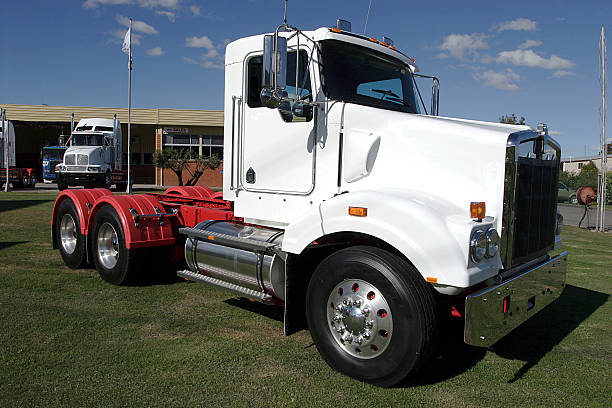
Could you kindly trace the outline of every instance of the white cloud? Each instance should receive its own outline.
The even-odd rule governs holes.
[[[112,43],[122,44],[126,34],[126,30],[122,28],[118,28],[108,31],[107,34],[111,37],[109,41]],[[131,40],[133,45],[139,45],[142,43],[140,42],[142,35],[135,33],[131,33]]]
[[[195,5],[191,5],[189,8],[189,9],[192,13],[195,16],[199,16],[201,15],[201,11],[200,7],[199,7]]]
[[[571,76],[575,74],[574,73],[570,71],[562,70],[557,70],[553,75],[555,78],[559,78],[567,76]]]
[[[162,8],[169,9],[178,9],[181,0],[86,0],[82,5],[82,7],[87,8],[97,8],[101,6],[131,5],[136,3],[140,7],[152,9]]]
[[[146,51],[147,54],[151,56],[160,56],[164,55],[164,52],[160,46],[157,46],[153,48]]]
[[[496,59],[497,63],[511,64],[518,66],[538,67],[541,68],[555,70],[560,70],[574,67],[574,62],[552,54],[549,58],[545,58],[537,54],[531,49],[523,50],[518,49],[513,51],[504,51],[499,53]]]
[[[186,47],[203,48],[207,50],[207,51],[201,55],[197,60],[190,57],[184,57],[183,60],[188,63],[200,65],[205,68],[224,69],[224,53],[226,45],[230,42],[227,39],[220,43],[215,45],[207,36],[202,36],[200,37],[192,37],[186,38]]]
[[[498,32],[509,30],[520,31],[535,31],[537,25],[536,21],[531,20],[527,18],[519,18],[514,20],[505,22],[498,25]]]
[[[157,13],[155,14],[160,15],[166,16],[171,23],[174,23],[176,19],[176,14],[173,12],[163,10],[159,10],[155,12]]]
[[[435,58],[442,59],[446,59],[450,57],[446,54],[444,53],[440,53],[436,55]]]
[[[144,34],[155,35],[159,34],[155,28],[143,21],[134,20],[132,23],[133,30],[136,32],[140,32]],[[117,15],[117,22],[122,25],[129,27],[129,18],[125,17],[121,15]]]
[[[86,0],[82,5],[83,8],[96,8],[102,5],[122,5],[131,4],[133,0]]]
[[[489,70],[481,74],[477,73],[473,74],[473,78],[476,80],[483,81],[485,86],[487,86],[503,90],[507,90],[512,91],[520,89],[516,83],[521,77],[508,67],[505,71],[499,72]]]
[[[190,37],[186,38],[186,46],[188,47],[201,48],[211,49],[215,47],[214,46],[212,42],[206,35],[199,37]]]
[[[562,135],[562,132],[557,130],[549,130],[548,133],[549,135],[556,136]]]
[[[485,49],[489,47],[484,40],[488,37],[481,33],[474,33],[470,34],[451,34],[446,37],[438,48],[443,51],[447,51],[456,58],[463,59],[466,54],[477,55],[479,49]]]
[[[526,41],[522,43],[519,45],[518,46],[519,49],[526,49],[540,46],[542,43],[541,41],[537,40],[526,40]]]

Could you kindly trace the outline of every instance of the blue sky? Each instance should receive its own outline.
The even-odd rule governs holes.
[[[0,102],[6,103],[122,107],[127,105],[127,56],[121,52],[121,43],[129,16],[135,20],[135,34],[132,106],[136,108],[156,108],[223,109],[223,44],[241,37],[272,31],[282,20],[283,0],[196,1],[192,0],[117,0],[3,1],[0,28],[0,44],[3,56],[0,65]],[[438,76],[441,81],[441,115],[492,121],[497,121],[501,115],[515,113],[526,117],[528,124],[547,123],[555,138],[562,143],[564,156],[596,155],[599,142],[598,40],[602,25],[611,22],[612,1],[453,1],[419,2],[373,0],[366,33],[379,39],[384,35],[392,38],[399,49],[416,60],[422,72]],[[338,17],[352,21],[354,32],[363,33],[369,0],[300,1],[289,0],[288,21],[302,29],[332,26]]]

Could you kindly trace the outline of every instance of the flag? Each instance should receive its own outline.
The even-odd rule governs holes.
[[[131,28],[129,28],[125,35],[122,47],[122,50],[124,53],[129,55],[130,51],[131,44],[130,43],[130,32]]]

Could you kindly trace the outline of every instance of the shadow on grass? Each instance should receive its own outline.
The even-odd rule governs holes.
[[[257,301],[253,301],[245,298],[232,298],[222,301],[225,303],[232,306],[238,307],[245,310],[262,315],[280,322],[284,322],[284,309],[281,307],[273,305],[268,305],[261,303]]]
[[[570,285],[567,285],[563,293],[558,299],[492,346],[490,350],[501,357],[508,359],[525,361],[525,363],[508,382],[512,383],[519,380],[549,352],[608,300],[608,294]],[[483,359],[488,349],[466,345],[463,341],[463,321],[451,321],[443,327],[437,353],[414,378],[409,378],[397,386],[406,387],[434,384],[464,373]]]
[[[9,241],[7,242],[0,242],[0,250],[16,245],[27,243],[30,241]]]
[[[0,200],[0,213],[2,212],[9,211],[17,209],[21,209],[51,201],[54,200],[42,199],[40,200]]]
[[[608,300],[608,294],[570,285],[567,285],[561,296],[554,302],[493,346],[492,350],[498,355],[504,358],[526,361],[525,363],[508,382],[512,383],[520,379],[548,353],[584,321]]]

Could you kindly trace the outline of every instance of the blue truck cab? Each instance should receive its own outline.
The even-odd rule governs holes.
[[[46,183],[52,183],[56,181],[56,177],[55,170],[56,165],[63,162],[63,158],[64,152],[67,150],[67,146],[57,145],[47,146],[43,147],[42,152],[42,158],[43,180]]]

